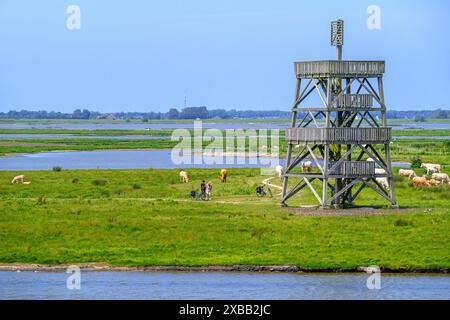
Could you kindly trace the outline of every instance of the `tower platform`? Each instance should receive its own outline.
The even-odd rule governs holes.
[[[297,78],[301,79],[334,77],[339,78],[344,78],[365,77],[363,78],[378,77],[385,73],[385,61],[357,61],[341,60],[343,61],[335,60],[324,60],[322,61],[303,61],[294,63]]]

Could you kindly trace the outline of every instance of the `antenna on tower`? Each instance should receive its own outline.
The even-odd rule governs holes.
[[[340,19],[331,22],[331,46],[336,46],[337,48],[337,60],[342,60],[342,49],[344,42],[344,22],[342,19]]]

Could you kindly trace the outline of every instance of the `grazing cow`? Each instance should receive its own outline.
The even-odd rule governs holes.
[[[227,171],[226,169],[222,169],[220,172],[220,173],[219,177],[222,183],[225,183],[227,178]]]
[[[416,187],[430,187],[431,185],[429,181],[424,177],[414,177],[412,180],[413,186]]]
[[[378,183],[379,184],[386,190],[389,191],[390,189],[388,181],[389,180],[385,177],[379,177],[375,179]]]
[[[400,169],[399,172],[399,176],[409,177],[407,178],[411,179],[417,176],[414,170],[410,170]]]
[[[283,176],[283,166],[279,165],[278,164],[275,168],[275,172],[277,177],[281,180]]]
[[[385,190],[389,191],[390,189],[388,179],[387,177],[378,177],[374,179],[376,180],[376,182],[382,186]],[[378,175],[385,175],[386,173],[386,171],[384,169],[380,168],[375,168],[375,174]]]
[[[189,179],[188,172],[184,171],[180,171],[179,175],[180,179],[180,181],[184,183],[188,183],[189,181]]]
[[[302,172],[306,173],[304,172],[311,173],[312,171],[312,162],[310,161],[303,161],[302,163],[301,161],[302,171]]]
[[[15,176],[11,182],[12,184],[21,183],[23,184],[24,183],[25,175],[17,175],[19,176]]]
[[[443,182],[443,181],[450,182],[450,178],[449,178],[448,174],[444,173],[435,173],[432,175],[432,179],[436,179],[435,180]]]
[[[438,173],[440,173],[442,168],[440,164],[434,164],[426,163],[422,163],[421,166],[421,168],[423,168],[427,170],[427,174]]]

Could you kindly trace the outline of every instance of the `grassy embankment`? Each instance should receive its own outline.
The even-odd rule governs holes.
[[[0,129],[0,134],[48,134],[63,135],[86,136],[130,136],[134,135],[157,136],[171,136],[173,130],[165,130],[167,129],[159,130],[138,130],[116,129],[96,129],[92,130],[86,129],[58,129],[44,128],[22,129]]]
[[[4,129],[0,128],[0,134],[50,134],[84,136],[129,136],[136,135],[159,136],[171,136],[173,130],[169,129],[165,129],[157,130],[153,129],[147,130],[112,129],[96,129],[92,130],[86,129],[63,129],[43,128],[21,129]],[[393,136],[450,136],[450,130],[446,129],[397,129],[393,128]],[[280,136],[284,136],[284,129],[279,131]]]
[[[14,172],[0,172],[0,263],[31,263],[52,264],[97,262],[120,266],[185,265],[222,265],[245,264],[272,265],[295,265],[307,269],[353,269],[359,266],[376,265],[393,269],[450,269],[450,187],[444,186],[423,190],[414,190],[407,179],[396,178],[397,199],[402,209],[382,209],[375,211],[384,215],[354,216],[323,216],[306,216],[291,208],[279,208],[276,198],[257,198],[254,194],[255,187],[263,178],[257,169],[229,169],[229,183],[219,184],[216,169],[192,169],[190,184],[181,184],[178,180],[178,170],[104,170],[42,171],[24,172],[31,185],[9,185]],[[192,187],[198,188],[202,179],[214,181],[213,200],[208,202],[192,202],[188,196]],[[385,202],[373,192],[365,189],[360,199],[366,204],[385,206]],[[310,193],[302,192],[291,205],[314,204],[315,200]]]

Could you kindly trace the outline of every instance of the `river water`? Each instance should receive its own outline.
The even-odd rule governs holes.
[[[239,299],[286,299],[290,300],[307,299],[359,299],[363,300],[396,299],[450,299],[450,276],[414,275],[381,275],[380,289],[369,290],[366,285],[368,274],[328,274],[274,273],[231,273],[209,272],[204,273],[170,272],[81,272],[81,288],[69,290],[66,286],[68,274],[60,272],[22,272],[0,271],[0,299]]]
[[[59,152],[49,152],[25,154],[17,154],[10,156],[0,157],[0,170],[49,170],[56,166],[60,166],[64,169],[146,169],[150,168],[157,169],[188,168],[241,168],[245,167],[249,168],[274,167],[277,163],[277,159],[271,158],[239,157],[229,158],[221,157],[217,160],[209,156],[203,156],[203,162],[199,164],[194,164],[194,159],[191,155],[192,164],[176,164],[172,161],[171,154],[171,150],[114,150],[110,151],[81,151]],[[393,166],[400,167],[409,167],[409,163],[393,162]],[[284,165],[285,159],[280,159],[279,164]],[[214,163],[212,161],[223,159]]]

